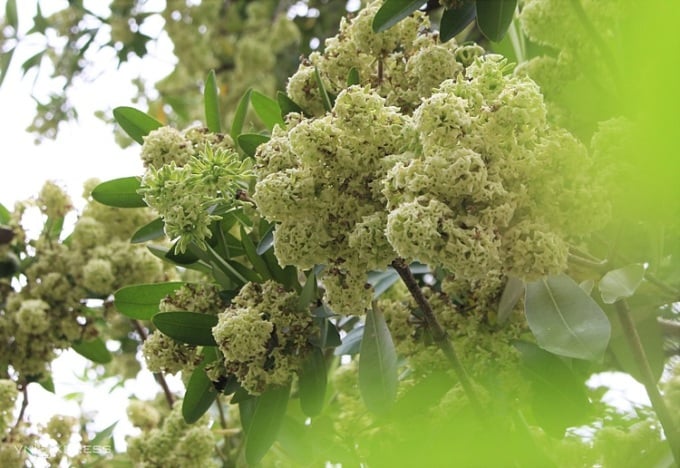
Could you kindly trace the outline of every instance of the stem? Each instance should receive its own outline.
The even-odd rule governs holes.
[[[227,430],[227,423],[226,419],[220,398],[220,395],[218,394],[215,400],[216,405],[218,410],[220,425],[223,430]],[[224,439],[224,451],[222,454],[224,464],[228,467],[231,462],[230,455],[230,441],[228,436],[225,432]]]
[[[674,420],[659,391],[647,357],[633,320],[629,306],[625,300],[620,300],[615,303],[618,316],[620,321],[627,341],[640,371],[642,380],[653,408],[661,424],[671,449],[676,466],[680,466],[680,434]]]
[[[425,321],[434,341],[442,351],[451,364],[474,410],[484,422],[486,419],[486,415],[480,402],[477,397],[475,390],[446,332],[437,319],[431,306],[423,293],[411,271],[403,258],[397,258],[392,262],[392,266],[397,272],[406,286],[416,303],[423,313]]]
[[[24,417],[28,404],[28,399],[27,384],[21,384],[22,398],[22,402],[18,416],[15,424],[11,430],[10,434],[14,434],[16,432],[23,421]]]
[[[157,373],[153,373],[154,378],[162,389],[164,393],[166,401],[171,409],[174,404],[174,397],[168,386],[163,374],[159,372]],[[133,324],[142,341],[143,342],[147,340],[148,336],[147,332],[138,320],[132,319]]]

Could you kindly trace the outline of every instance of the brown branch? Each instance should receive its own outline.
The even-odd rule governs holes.
[[[645,351],[634,323],[629,306],[625,300],[620,300],[615,303],[618,316],[630,349],[633,354],[641,375],[642,380],[653,408],[662,426],[667,440],[670,446],[676,466],[680,466],[680,434],[674,420],[659,391]]]
[[[427,299],[424,295],[413,274],[406,263],[403,258],[398,258],[393,261],[391,265],[397,272],[406,286],[416,303],[423,313],[424,319],[434,341],[444,354],[452,366],[474,410],[478,415],[482,421],[486,421],[486,414],[478,398],[474,387],[457,355],[448,335],[437,319],[432,308]]]
[[[168,386],[163,374],[164,373],[159,372],[157,373],[152,373],[155,379],[164,392],[165,398],[170,408],[172,408],[174,404],[174,397]],[[148,336],[147,332],[138,320],[132,319],[133,324],[142,341],[143,342],[147,340]]]
[[[23,421],[28,404],[28,399],[27,384],[22,384],[21,387],[22,397],[22,401],[19,413],[15,424],[11,430],[10,434],[15,434],[18,430],[20,426]]]

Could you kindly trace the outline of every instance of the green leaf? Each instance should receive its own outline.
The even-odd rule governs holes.
[[[163,283],[159,283],[141,284],[123,287],[114,293],[114,307],[124,315],[130,318],[140,320],[150,320],[154,314],[158,313],[160,301],[177,290],[186,283],[182,282],[167,282]]]
[[[347,82],[347,86],[357,85],[360,84],[360,78],[358,70],[354,67],[351,67],[348,73]]]
[[[585,424],[592,409],[584,383],[585,379],[574,373],[564,360],[541,349],[533,343],[518,341],[513,344],[520,353],[521,371],[531,386],[532,406],[534,416],[539,424],[549,433],[554,436],[562,437],[566,428]]]
[[[161,218],[157,218],[152,221],[138,229],[133,235],[131,239],[131,243],[142,243],[150,240],[154,240],[165,236],[164,226],[164,222]]]
[[[212,328],[218,324],[218,316],[195,312],[181,311],[173,312],[162,312],[155,314],[152,318],[152,322],[160,331],[176,340],[190,345],[209,346],[215,346],[217,345],[212,334]]]
[[[382,32],[388,29],[417,10],[426,3],[426,1],[420,0],[386,0],[376,14],[372,24],[373,31],[377,33]]]
[[[47,391],[53,393],[55,393],[55,387],[53,379],[51,375],[48,375],[39,381],[37,383]]]
[[[12,27],[16,33],[18,26],[18,15],[17,11],[16,0],[7,0],[5,8],[5,19],[8,25]]]
[[[111,180],[101,183],[95,187],[91,194],[94,199],[98,202],[108,206],[123,208],[134,208],[147,206],[142,197],[137,192],[141,185],[141,180],[137,177],[126,177]]]
[[[46,50],[44,50],[37,53],[26,60],[21,66],[22,71],[24,76],[32,67],[40,66],[39,65]]]
[[[279,106],[281,110],[281,116],[284,117],[290,113],[299,113],[304,114],[302,108],[284,93],[278,90],[277,95],[277,101]]]
[[[334,355],[338,356],[347,355],[354,355],[359,353],[360,351],[362,339],[364,332],[364,325],[355,328],[350,331],[346,334],[342,340],[342,344],[337,347],[334,351]]]
[[[284,126],[284,121],[282,117],[282,112],[278,102],[256,91],[252,91],[250,98],[251,99],[251,103],[256,114],[269,130],[272,131],[275,125]]]
[[[97,432],[94,437],[87,442],[91,446],[106,445],[106,443],[110,441],[112,437],[114,429],[118,423],[118,420],[101,431]]]
[[[8,224],[11,219],[11,214],[9,210],[1,203],[0,204],[0,224]]]
[[[304,285],[300,294],[298,302],[298,308],[302,311],[306,311],[310,303],[316,299],[317,293],[317,279],[314,270],[310,270],[308,274]]]
[[[509,277],[507,281],[499,302],[497,319],[498,323],[504,323],[509,317],[515,306],[524,293],[525,289],[524,282],[518,278],[514,277]]]
[[[610,271],[602,277],[599,283],[599,288],[603,302],[607,304],[612,304],[621,299],[627,298],[633,295],[641,283],[645,273],[645,267],[641,264],[632,264],[618,269]]]
[[[482,0],[476,2],[477,23],[480,30],[490,41],[498,42],[503,38],[513,18],[517,4],[517,0]]]
[[[256,465],[267,452],[276,439],[286,412],[290,391],[290,385],[271,388],[255,398],[245,400],[239,403],[242,424],[246,436],[245,445],[245,452],[246,460],[249,465]]]
[[[63,228],[64,222],[64,216],[60,216],[55,218],[48,217],[43,226],[42,235],[46,238],[52,240],[57,240],[61,234]]]
[[[89,341],[79,341],[72,343],[71,347],[79,354],[96,363],[105,364],[112,360],[112,356],[106,347],[106,345],[101,338],[98,337]]]
[[[539,346],[546,350],[559,355],[581,359],[594,360],[601,358],[609,342],[611,331],[609,320],[598,304],[573,280],[564,274],[541,279],[527,284],[525,299],[525,314],[530,328],[537,340]]]
[[[204,108],[207,128],[214,133],[221,133],[221,128],[219,104],[219,94],[216,79],[215,71],[211,69],[205,82],[204,93]]]
[[[316,341],[315,337],[310,339],[310,342],[322,349],[330,348],[334,348],[341,345],[342,343],[338,330],[334,323],[327,318],[314,317],[314,322],[318,324],[320,332],[318,343]]]
[[[242,224],[240,227],[241,238],[241,242],[244,251],[254,270],[260,275],[262,279],[271,279],[271,274],[266,263],[256,251],[256,248],[252,240],[246,232]]]
[[[373,299],[376,299],[391,287],[395,283],[399,280],[399,276],[395,270],[391,267],[383,271],[379,272],[375,271],[369,272],[367,281],[374,289]]]
[[[327,381],[327,372],[326,363],[321,349],[314,347],[311,353],[305,360],[302,365],[299,377],[299,393],[301,408],[306,415],[312,417],[318,415],[321,411],[323,407],[325,397]]]
[[[206,365],[215,361],[218,359],[216,347],[211,346],[203,348],[203,359],[200,365],[194,369],[187,385],[185,395],[182,402],[182,414],[185,422],[191,424],[199,420],[213,403],[217,395],[217,391],[213,383],[208,377],[205,371]]]
[[[365,326],[360,348],[360,357],[358,373],[359,387],[362,398],[369,411],[379,414],[384,414],[390,409],[396,397],[398,380],[397,367],[397,354],[388,327],[381,311],[374,302],[372,309],[367,312]]]
[[[266,252],[273,246],[274,238],[273,234],[275,225],[273,223],[266,231],[264,235],[260,241],[256,249],[256,253],[259,255],[263,255]]]
[[[314,77],[318,87],[323,104],[324,108],[328,113],[332,111],[333,104],[321,78],[318,68],[315,67]]]
[[[253,90],[249,88],[244,94],[241,98],[237,106],[232,123],[230,134],[234,142],[237,143],[239,135],[241,134],[244,125],[249,103],[250,103],[250,96],[252,91]]]
[[[444,10],[441,20],[440,27],[440,40],[443,42],[447,42],[465,29],[474,19],[477,14],[475,1],[465,2],[460,8],[452,8]]]
[[[152,131],[163,126],[163,124],[147,114],[131,107],[122,106],[114,109],[113,114],[116,121],[127,134],[135,141],[140,144],[143,144],[143,138]]]
[[[259,134],[243,134],[238,136],[237,140],[238,144],[243,151],[249,156],[254,157],[256,153],[258,146],[269,141],[270,138],[267,136]]]
[[[15,49],[13,47],[7,51],[0,54],[0,86],[6,77]]]

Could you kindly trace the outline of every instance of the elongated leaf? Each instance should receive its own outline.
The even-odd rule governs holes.
[[[318,68],[315,67],[314,77],[320,93],[322,100],[324,108],[327,112],[331,112],[333,105],[333,103],[327,91],[319,73]]]
[[[39,385],[49,392],[54,393],[55,393],[55,387],[53,379],[51,375],[49,375],[38,381]]]
[[[379,414],[384,414],[390,409],[396,397],[398,380],[397,367],[397,356],[392,339],[383,314],[375,304],[367,313],[365,326],[360,348],[360,357],[358,374],[360,394],[369,411]]]
[[[517,0],[482,0],[476,2],[477,23],[480,30],[490,41],[498,42],[503,38],[511,22],[517,5]]]
[[[523,281],[515,277],[509,277],[507,281],[499,302],[498,311],[498,317],[497,319],[498,323],[504,323],[509,317],[515,306],[524,293],[525,286]]]
[[[386,0],[376,14],[372,24],[373,31],[377,33],[384,31],[388,29],[396,24],[424,5],[427,1],[419,0]]]
[[[238,144],[243,151],[245,153],[249,156],[254,157],[256,153],[257,147],[261,144],[265,143],[271,139],[267,136],[259,134],[242,134],[237,137]]]
[[[44,50],[37,53],[26,60],[21,66],[22,71],[24,75],[32,68],[40,65],[42,58],[46,51]]]
[[[182,282],[167,282],[163,283],[154,283],[133,285],[124,287],[114,293],[114,305],[122,314],[130,318],[140,320],[150,320],[154,314],[158,313],[160,301],[177,290],[186,283]]]
[[[131,243],[142,243],[150,240],[154,240],[165,236],[164,226],[164,222],[161,218],[157,218],[152,221],[138,229],[133,235],[131,239]]]
[[[0,224],[8,224],[11,219],[11,214],[9,210],[1,203],[0,204]]]
[[[118,423],[118,420],[107,427],[100,431],[96,433],[94,437],[87,442],[92,446],[103,445],[109,445],[106,443],[111,440],[114,430]]]
[[[632,264],[621,268],[610,271],[603,276],[599,283],[599,289],[604,303],[611,304],[621,299],[627,298],[633,295],[641,283],[645,273],[645,267],[641,264]]]
[[[215,71],[211,69],[205,82],[204,95],[204,108],[207,128],[214,133],[220,133],[221,129],[218,86],[217,87]]]
[[[354,355],[359,353],[361,346],[362,338],[364,334],[364,326],[362,325],[353,329],[346,334],[342,340],[342,344],[337,347],[334,351],[334,355],[338,356],[345,355]]]
[[[477,14],[475,1],[463,3],[462,7],[454,9],[452,8],[444,10],[441,20],[440,27],[440,38],[443,43],[453,38],[467,27],[475,18]]]
[[[266,453],[275,441],[285,415],[290,393],[290,386],[271,388],[255,398],[242,401],[239,405],[242,423],[246,437],[245,446],[246,461],[250,465],[256,465]]]
[[[601,358],[609,342],[611,331],[609,320],[597,303],[579,287],[577,283],[566,275],[559,275],[546,278],[527,284],[525,299],[525,313],[530,328],[542,348],[558,355],[589,360],[595,360]]]
[[[1,86],[7,74],[15,49],[12,48],[5,52],[0,54],[0,84]]]
[[[116,121],[131,138],[139,144],[143,144],[143,138],[152,131],[163,126],[163,124],[147,114],[131,107],[122,106],[114,109],[113,114]]]
[[[317,280],[315,272],[312,269],[309,273],[306,279],[305,283],[301,292],[299,298],[298,306],[301,311],[305,311],[308,307],[310,303],[316,299],[317,293]]]
[[[234,119],[231,126],[230,133],[232,139],[236,144],[238,137],[242,132],[245,120],[247,114],[248,106],[250,102],[250,95],[253,90],[249,88],[244,94],[241,98],[238,104],[234,115]]]
[[[217,360],[217,351],[215,347],[210,346],[204,348],[202,352],[203,359],[200,365],[194,369],[188,382],[185,395],[182,404],[182,414],[185,421],[190,424],[196,422],[210,407],[213,403],[217,395],[217,391],[213,383],[206,374],[205,369],[206,365]]]
[[[549,433],[562,438],[565,428],[585,423],[592,409],[584,383],[586,378],[575,374],[563,360],[556,356],[541,349],[533,343],[518,341],[513,344],[520,352],[521,371],[531,386],[532,390],[532,405],[534,415],[541,426]]]
[[[303,363],[299,378],[299,393],[301,408],[306,415],[312,417],[318,415],[321,411],[323,407],[325,397],[327,381],[327,372],[326,363],[321,349],[314,347],[311,353]]]
[[[275,125],[283,126],[284,122],[282,116],[282,112],[278,102],[256,91],[252,91],[251,96],[251,103],[255,112],[268,129],[272,131]]]
[[[18,15],[17,11],[16,0],[7,0],[5,8],[5,19],[8,25],[12,27],[16,33],[18,26]]]
[[[194,312],[178,311],[174,312],[161,312],[156,314],[152,317],[152,321],[157,328],[165,334],[181,342],[193,345],[208,346],[215,346],[217,345],[212,334],[212,328],[217,325],[218,321],[217,316]]]
[[[256,252],[256,247],[242,225],[240,226],[241,236],[241,241],[244,251],[254,270],[260,275],[262,279],[271,279],[271,274],[266,263]]]
[[[290,113],[294,112],[304,114],[303,109],[283,92],[279,91],[277,94],[277,101],[279,106],[281,110],[281,116],[284,117]]]
[[[360,78],[358,70],[354,67],[353,67],[348,71],[347,84],[349,86],[356,85],[360,84]]]
[[[373,299],[376,299],[391,287],[395,283],[399,280],[399,276],[394,269],[390,267],[384,271],[380,272],[370,272],[368,276],[368,282],[374,289]]]
[[[111,361],[112,357],[105,344],[101,338],[98,337],[89,341],[80,341],[72,343],[71,347],[79,354],[96,363],[105,364]]]
[[[259,255],[263,255],[266,252],[273,246],[274,236],[273,234],[275,225],[273,223],[266,231],[264,235],[260,241],[256,249],[256,253]]]
[[[101,183],[95,187],[91,194],[94,199],[100,203],[109,206],[123,208],[134,208],[147,206],[142,197],[137,192],[141,185],[141,180],[137,177],[125,177],[111,180]]]

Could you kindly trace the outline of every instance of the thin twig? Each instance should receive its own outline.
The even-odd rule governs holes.
[[[167,382],[164,377],[163,373],[158,372],[153,374],[155,379],[164,392],[165,398],[170,408],[172,408],[174,404],[174,397],[168,386]],[[147,332],[138,320],[134,319],[132,321],[134,326],[143,343],[147,340],[148,336]]]
[[[477,397],[475,390],[446,332],[437,319],[431,306],[422,291],[408,266],[402,258],[397,258],[392,263],[392,267],[396,270],[423,314],[426,323],[434,341],[442,351],[451,364],[473,408],[480,418],[484,421],[486,420],[486,415],[480,402]]]
[[[215,403],[217,407],[220,423],[221,428],[226,431],[227,429],[227,423],[226,419],[220,398],[219,393],[215,399]],[[230,442],[228,434],[225,431],[224,440],[224,451],[221,455],[226,466],[231,462],[230,457]]]
[[[21,387],[22,397],[22,401],[19,413],[16,422],[11,431],[12,435],[17,432],[20,426],[23,421],[27,407],[29,402],[28,399],[27,384],[22,384]]]
[[[622,326],[629,348],[633,354],[641,375],[642,380],[653,408],[663,428],[667,440],[670,446],[676,466],[680,466],[680,434],[674,420],[659,391],[648,359],[633,320],[629,306],[625,300],[620,300],[615,303],[618,316]]]

